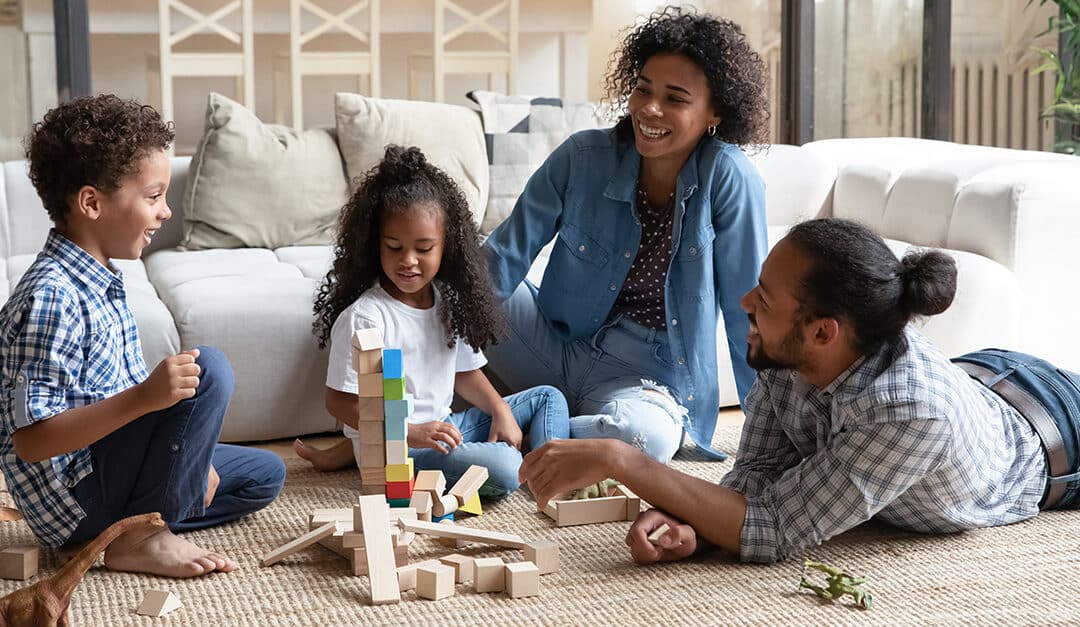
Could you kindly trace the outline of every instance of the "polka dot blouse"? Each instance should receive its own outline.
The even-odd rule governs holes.
[[[611,317],[622,314],[641,325],[658,330],[666,329],[666,317],[664,291],[666,278],[672,254],[672,235],[674,194],[670,195],[665,206],[656,208],[650,205],[643,189],[638,185],[637,208],[642,230],[641,241],[636,257],[612,309]]]

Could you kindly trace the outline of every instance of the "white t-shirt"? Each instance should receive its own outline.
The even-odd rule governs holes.
[[[407,393],[414,396],[414,411],[409,423],[420,423],[444,418],[450,414],[456,373],[478,369],[486,364],[486,358],[459,338],[454,348],[447,348],[446,333],[439,316],[440,296],[435,290],[435,305],[428,309],[415,309],[393,298],[379,284],[366,291],[349,307],[339,315],[331,330],[329,360],[326,385],[335,390],[355,394],[357,390],[357,374],[352,366],[351,341],[354,329],[377,327],[382,331],[385,348],[401,348]],[[345,425],[344,434],[356,440],[359,433]]]

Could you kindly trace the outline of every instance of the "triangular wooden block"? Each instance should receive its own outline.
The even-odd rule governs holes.
[[[146,616],[161,617],[183,606],[177,595],[169,591],[157,590],[148,590],[145,594],[144,598],[137,610],[137,614]]]
[[[464,506],[459,506],[458,511],[461,512],[465,512],[479,516],[483,514],[483,511],[478,493],[474,492],[472,496],[466,502]]]

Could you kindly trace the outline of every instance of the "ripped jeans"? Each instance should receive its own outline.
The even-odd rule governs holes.
[[[669,353],[666,333],[645,327],[620,316],[602,326],[593,337],[575,341],[563,341],[540,311],[535,300],[535,288],[524,281],[505,305],[511,327],[511,338],[484,350],[491,370],[514,391],[545,384],[559,388],[565,394],[571,413],[570,438],[617,438],[639,448],[658,461],[668,463],[681,445],[688,412],[679,402],[680,395]]]

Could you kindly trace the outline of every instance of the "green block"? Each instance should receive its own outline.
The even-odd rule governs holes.
[[[405,380],[403,376],[402,378],[386,379],[383,380],[383,384],[384,400],[403,400],[405,397]]]
[[[388,498],[387,500],[391,508],[400,508],[409,507],[412,499],[392,499]]]

